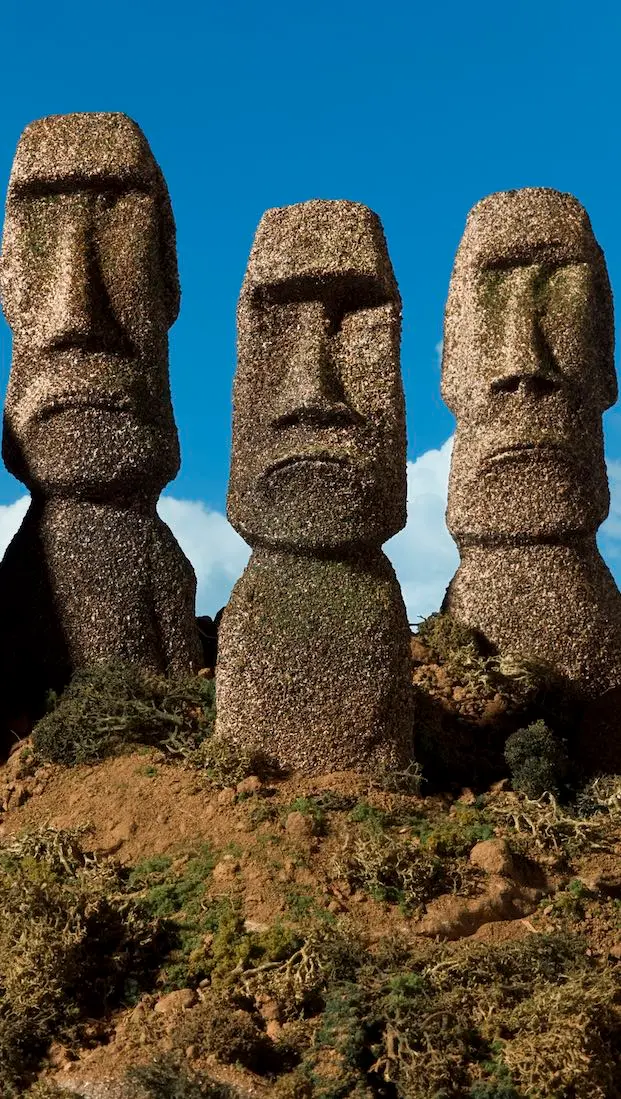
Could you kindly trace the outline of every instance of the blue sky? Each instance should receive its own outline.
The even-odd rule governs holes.
[[[370,205],[382,218],[404,303],[403,362],[412,478],[420,493],[441,498],[452,420],[439,395],[438,344],[451,265],[469,207],[490,191],[539,184],[573,192],[585,204],[607,259],[613,288],[621,288],[621,103],[618,72],[621,8],[610,0],[589,6],[572,0],[521,0],[511,5],[475,0],[422,5],[406,0],[317,0],[313,3],[178,0],[175,4],[129,0],[90,5],[78,0],[3,0],[0,84],[0,185],[4,190],[19,133],[34,117],[80,110],[123,110],[140,123],[167,178],[177,223],[183,309],[171,336],[171,381],[183,456],[182,473],[167,491],[175,500],[196,502],[193,540],[221,537],[221,553],[201,609],[211,610],[243,563],[244,551],[223,527],[230,435],[230,396],[235,356],[235,306],[254,230],[264,209],[314,197],[355,199]],[[425,525],[418,542],[441,539],[441,502],[412,500],[411,512]],[[606,415],[607,451],[621,489],[621,416],[617,408]],[[614,570],[621,540],[621,505],[602,544]],[[7,505],[24,495],[21,486],[1,470],[0,504]],[[10,360],[10,333],[1,324],[0,388],[5,388]],[[417,583],[411,569],[429,567],[411,528],[410,573],[401,582]],[[449,577],[455,559],[444,540]]]

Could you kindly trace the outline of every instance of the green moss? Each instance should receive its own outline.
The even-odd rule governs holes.
[[[225,1084],[216,1083],[203,1073],[193,1071],[176,1056],[171,1054],[155,1058],[146,1065],[133,1068],[127,1073],[126,1082],[137,1099],[234,1099],[238,1094],[237,1090]]]
[[[514,789],[523,791],[529,798],[536,799],[548,792],[558,797],[563,791],[569,768],[569,762],[564,743],[551,732],[543,721],[539,720],[524,728],[519,729],[508,737],[505,747],[505,758],[509,768]]]
[[[96,1017],[152,979],[156,952],[162,942],[162,930],[139,900],[128,897],[120,870],[108,863],[100,864],[93,854],[83,849],[84,832],[47,829],[34,833],[27,833],[0,848],[0,1094],[12,1097],[27,1080],[53,1037],[70,1041],[87,1017]]]
[[[173,756],[190,756],[211,733],[215,717],[215,687],[213,681],[200,677],[172,680],[137,666],[119,663],[82,669],[76,672],[69,686],[60,697],[50,695],[49,712],[35,725],[32,742],[39,758],[68,766],[99,760],[140,744],[157,745]]]

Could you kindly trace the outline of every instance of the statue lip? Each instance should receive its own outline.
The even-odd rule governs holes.
[[[51,398],[42,405],[38,411],[38,419],[45,420],[58,413],[70,411],[98,410],[120,412],[127,412],[131,410],[132,404],[130,397],[117,395],[85,391],[59,394]]]
[[[567,448],[561,443],[551,440],[540,443],[530,442],[522,442],[497,448],[490,453],[486,455],[482,463],[484,467],[497,465],[504,461],[519,460],[522,456],[526,458],[535,453],[556,452],[564,452]]]
[[[282,469],[301,464],[312,463],[330,465],[337,465],[343,467],[350,464],[349,459],[343,456],[336,455],[329,452],[317,452],[308,454],[303,453],[287,455],[271,463],[266,469],[263,475],[266,479]]]

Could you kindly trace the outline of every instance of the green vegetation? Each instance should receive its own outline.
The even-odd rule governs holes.
[[[48,700],[48,711],[33,730],[34,761],[49,761],[67,766],[94,762],[135,749],[140,745],[156,746],[169,759],[179,759],[201,770],[214,785],[224,786],[234,784],[250,774],[268,775],[274,772],[260,753],[238,749],[212,736],[215,719],[215,680],[198,676],[181,679],[171,679],[135,665],[119,663],[95,666],[77,671],[60,698],[52,693]],[[154,778],[158,770],[151,764],[146,764],[141,773]]]
[[[608,865],[587,873],[580,861],[585,854],[617,855],[621,841],[621,776],[598,777],[576,793],[565,750],[566,700],[545,669],[500,658],[445,616],[432,616],[418,634],[435,660],[475,699],[502,705],[500,721],[475,726],[482,746],[513,781],[479,794],[421,799],[418,767],[397,778],[390,797],[383,778],[369,782],[365,797],[304,787],[304,796],[264,786],[231,804],[234,842],[179,847],[125,869],[88,851],[86,832],[43,829],[0,844],[0,1083],[2,1099],[64,1099],[66,1092],[34,1078],[52,1038],[71,1049],[109,1039],[112,1010],[141,1003],[131,1025],[141,1028],[137,1059],[152,1045],[155,1055],[127,1075],[128,1094],[138,1099],[233,1099],[240,1092],[217,1077],[252,1072],[277,1099],[615,1099],[621,1094],[621,968],[616,961],[621,905],[617,895],[598,884]],[[231,785],[249,774],[270,775],[266,761],[213,740],[214,681],[199,679],[175,683],[135,668],[120,666],[81,673],[36,729],[33,768],[43,758],[67,765],[100,759],[139,744],[158,747],[165,757],[200,767],[213,785]],[[413,923],[395,933],[400,914],[417,917],[433,897],[480,896],[488,885],[486,871],[468,861],[474,844],[495,837],[506,842],[518,873],[539,881],[528,919],[515,923],[509,942],[466,938],[447,943],[413,935]],[[450,735],[464,728],[464,718],[426,700],[428,752],[466,760],[467,736],[455,747]],[[290,813],[302,813],[311,823],[315,842],[285,858],[292,846],[284,826]],[[152,1012],[157,994],[190,988],[195,1003],[176,1015]],[[267,926],[245,916],[263,919],[272,888],[279,917]],[[165,771],[151,756],[136,763],[154,779]],[[235,861],[235,875],[213,873],[228,860]],[[267,822],[275,829],[248,836],[249,828]],[[362,892],[385,906],[374,909]]]
[[[541,797],[546,791],[560,797],[569,768],[569,763],[564,744],[553,735],[541,719],[525,728],[519,729],[508,737],[505,746],[505,758],[510,771],[512,785],[515,790],[522,790],[531,800]]]
[[[158,1058],[144,1066],[140,1066],[130,1070],[127,1075],[127,1083],[135,1088],[135,1099],[234,1099],[238,1093],[227,1085],[216,1083],[202,1073],[191,1072],[178,1058],[170,1055]]]
[[[492,796],[485,796],[485,813],[497,831],[509,837],[513,848],[523,853],[552,852],[566,860],[586,851],[616,851],[621,839],[621,776],[599,776],[592,780],[578,792],[570,804],[562,804],[549,792],[534,801],[519,791],[508,791]]]
[[[119,870],[83,850],[83,833],[47,829],[27,834],[0,848],[0,1094],[6,1099],[22,1093],[19,1089],[44,1053],[51,1038],[76,1038],[83,1018],[100,1016],[146,981],[154,968],[156,952],[161,948],[161,929],[141,904],[127,897]]]
[[[50,695],[47,714],[36,725],[33,735],[34,748],[40,758],[67,766],[100,760],[140,744],[157,745],[173,756],[187,756],[196,750],[211,733],[215,716],[215,681],[200,677],[172,680],[135,665],[118,663],[82,669],[76,672],[70,684],[60,697]]]
[[[460,864],[477,842],[492,837],[494,829],[484,812],[476,807],[455,803],[450,815],[437,812],[431,815],[409,811],[399,812],[380,811],[361,798],[349,814],[349,821],[361,825],[352,841],[335,863],[334,874],[347,881],[351,889],[362,889],[377,900],[398,904],[408,914],[419,912],[424,904],[442,892],[467,890],[469,878],[473,876],[470,867]]]
[[[433,614],[419,624],[416,637],[424,647],[429,662],[419,665],[415,675],[416,712],[415,733],[415,750],[425,778],[433,788],[446,788],[456,784],[484,787],[507,774],[507,762],[504,757],[505,742],[510,735],[538,723],[544,724],[558,745],[571,738],[579,708],[568,684],[557,676],[547,664],[511,654],[499,654],[474,630],[460,624],[446,614]],[[532,772],[532,782],[536,781],[535,768],[526,768]],[[563,782],[576,779],[563,773]]]

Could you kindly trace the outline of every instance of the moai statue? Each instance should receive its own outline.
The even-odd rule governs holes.
[[[542,188],[532,188],[489,195],[471,210],[455,262],[446,309],[442,393],[457,422],[449,486],[447,523],[461,553],[461,564],[445,596],[444,610],[486,635],[499,649],[546,660],[586,699],[597,699],[621,686],[621,596],[596,546],[596,531],[608,513],[609,497],[603,446],[602,413],[616,401],[617,387],[613,359],[613,315],[611,294],[604,258],[584,209],[573,196]]]
[[[119,658],[170,672],[188,672],[201,660],[194,614],[195,578],[191,567],[155,507],[160,491],[179,469],[179,451],[168,382],[168,330],[178,314],[179,296],[173,215],[165,182],[140,128],[122,113],[85,113],[44,118],[29,125],[20,138],[9,182],[0,272],[3,310],[13,333],[13,356],[5,409],[3,454],[7,467],[31,490],[32,504],[0,567],[0,594],[3,668],[10,667],[16,705],[37,690],[63,685],[75,667]]]
[[[227,511],[232,524],[253,548],[253,555],[225,610],[219,636],[217,734],[243,746],[259,749],[282,766],[310,772],[405,765],[411,760],[412,711],[408,624],[399,586],[380,545],[405,524],[406,482],[404,406],[399,364],[400,301],[380,222],[367,207],[347,201],[312,201],[266,212],[256,233],[238,307],[238,368],[235,382],[232,459]]]

